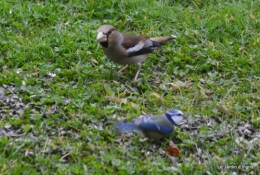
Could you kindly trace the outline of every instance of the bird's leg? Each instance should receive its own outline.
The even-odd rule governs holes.
[[[137,71],[135,76],[133,80],[133,82],[135,82],[141,80],[141,78],[138,79],[138,76],[140,72],[141,68],[141,63],[137,63]]]
[[[121,73],[127,69],[129,65],[128,64],[122,68],[117,72],[120,73]]]

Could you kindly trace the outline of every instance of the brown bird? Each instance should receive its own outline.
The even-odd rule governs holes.
[[[100,43],[102,47],[104,52],[109,59],[119,64],[127,65],[117,72],[122,72],[127,68],[129,64],[137,64],[137,71],[133,81],[139,81],[138,76],[141,69],[141,65],[152,51],[160,47],[166,43],[166,41],[178,38],[173,35],[169,36],[150,38],[143,36],[137,36],[126,34],[120,33],[114,26],[108,25],[101,25],[97,31],[98,33],[96,41]]]

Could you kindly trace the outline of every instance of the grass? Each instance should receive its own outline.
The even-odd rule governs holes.
[[[108,1],[19,1],[8,0],[0,2],[0,68],[1,66],[0,83],[5,97],[12,98],[14,94],[19,97],[12,102],[0,101],[2,117],[0,121],[0,174],[177,174],[229,174],[233,172],[240,174],[259,174],[259,159],[260,90],[260,38],[259,33],[260,23],[259,2],[247,0],[231,1],[218,0],[170,1]],[[95,41],[97,27],[106,23],[116,26],[119,31],[138,35],[157,36],[173,34],[179,38],[151,54],[144,64],[140,76],[142,81],[135,83],[131,82],[135,72],[135,66],[131,66],[127,71],[120,75],[115,72],[121,67],[109,61],[104,55],[99,45]],[[173,163],[165,152],[168,142],[157,145],[143,140],[143,135],[134,135],[130,138],[119,134],[113,129],[113,124],[118,120],[132,120],[142,113],[155,114],[161,113],[174,108],[180,109],[187,115],[186,124],[176,129],[171,138],[178,146],[183,154]],[[22,107],[11,105],[21,103]]]

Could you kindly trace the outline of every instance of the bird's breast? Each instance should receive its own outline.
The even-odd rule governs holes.
[[[150,139],[159,140],[168,136],[169,135],[165,135],[155,132],[147,131],[143,131],[141,132],[145,135],[144,136]]]

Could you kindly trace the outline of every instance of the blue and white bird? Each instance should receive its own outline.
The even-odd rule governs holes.
[[[183,115],[182,111],[175,109],[167,112],[163,114],[157,115],[148,115],[142,116],[132,122],[123,122],[119,123],[115,126],[118,131],[124,132],[134,130],[140,130],[144,135],[146,137],[150,139],[157,140],[164,138],[170,135],[174,130],[174,126],[178,125],[183,119]]]

